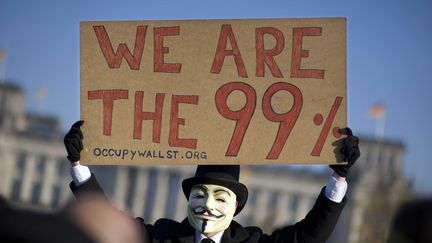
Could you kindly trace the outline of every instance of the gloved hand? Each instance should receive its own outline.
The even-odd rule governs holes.
[[[83,138],[83,134],[80,128],[84,123],[83,119],[76,122],[72,125],[72,126],[68,133],[65,135],[64,140],[65,147],[68,155],[67,158],[68,158],[70,162],[75,162],[80,160],[80,152],[81,152],[83,148],[83,144],[82,142]]]
[[[345,129],[347,136],[342,142],[343,144],[341,150],[342,155],[343,153],[343,161],[347,161],[347,164],[340,165],[336,164],[329,165],[339,176],[343,177],[347,177],[347,176],[349,169],[356,161],[360,156],[359,143],[359,141],[358,137],[354,136],[350,128],[345,128]]]

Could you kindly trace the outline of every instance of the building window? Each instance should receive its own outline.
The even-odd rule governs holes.
[[[24,169],[25,165],[25,164],[27,157],[27,155],[23,152],[21,153],[19,153],[17,157],[16,163],[16,167],[15,167],[19,172],[21,176]]]
[[[298,209],[299,199],[299,195],[295,194],[293,194],[290,198],[289,202],[288,207],[291,213],[292,212],[296,212]]]
[[[20,201],[20,194],[22,185],[22,181],[23,173],[27,157],[28,156],[24,153],[22,152],[18,154],[17,159],[15,165],[15,174],[13,180],[12,191],[11,200],[14,201]]]
[[[245,222],[247,225],[254,224],[253,220],[254,218],[254,211],[253,213],[256,203],[258,190],[255,188],[253,188],[249,190],[250,196],[249,194],[248,203],[248,207],[250,208],[250,212],[246,215],[245,220]]]
[[[136,167],[130,167],[128,170],[128,187],[126,199],[126,204],[129,209],[132,209],[133,201],[135,196],[137,177],[137,172],[138,172]]]
[[[57,175],[61,178],[67,175],[68,175],[70,166],[70,162],[67,160],[63,159],[59,159],[56,161],[57,167],[56,165],[57,171]]]
[[[44,157],[40,157],[36,162],[36,166],[35,176],[36,180],[35,180],[33,185],[32,186],[31,199],[31,203],[33,204],[37,204],[41,201],[40,200],[42,185],[42,181],[44,178],[44,174],[46,163],[46,158]]]
[[[377,168],[381,168],[384,162],[384,154],[381,148],[380,150],[378,150],[377,166]]]
[[[156,192],[157,176],[157,171],[155,168],[151,168],[149,171],[149,175],[148,186],[146,197],[145,199],[146,201],[144,213],[144,219],[150,220],[149,219],[151,218],[154,206],[154,196]]]
[[[35,205],[39,203],[40,199],[41,189],[41,184],[40,182],[36,182],[38,183],[33,184],[32,188],[31,203],[31,204]]]
[[[42,179],[43,177],[43,176],[46,164],[46,159],[45,157],[41,157],[36,163],[36,170],[38,174],[39,174]]]
[[[175,172],[171,172],[169,175],[169,189],[168,193],[167,202],[175,202],[173,203],[166,203],[165,207],[165,214],[167,218],[174,218],[177,207],[177,203],[178,193],[181,193],[179,189],[180,187],[180,176],[179,174]]]
[[[12,188],[12,191],[11,200],[16,202],[19,201],[20,201],[20,194],[22,183],[22,181],[20,180],[14,180]]]
[[[275,209],[276,207],[279,193],[275,191],[276,192],[272,192],[271,195],[269,204],[269,208],[271,209]]]
[[[52,207],[57,207],[59,205],[60,199],[61,189],[59,185],[57,185],[53,187],[52,195],[51,206]]]
[[[372,162],[371,164],[371,159],[370,150],[366,149],[363,152],[362,150],[362,155],[359,157],[363,157],[364,161],[364,167],[368,167],[371,166]]]

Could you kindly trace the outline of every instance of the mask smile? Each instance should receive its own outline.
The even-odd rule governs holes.
[[[201,218],[205,220],[211,220],[213,221],[218,220],[224,217],[224,215],[218,215],[214,214],[209,210],[207,210],[201,207],[200,207],[193,209],[193,212],[196,217]]]

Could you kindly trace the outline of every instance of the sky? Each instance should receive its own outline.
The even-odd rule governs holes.
[[[429,153],[432,146],[431,134],[432,116],[432,60],[432,1],[426,0],[386,0],[382,1],[310,0],[293,1],[289,0],[249,0],[245,1],[225,0],[212,1],[204,0],[165,1],[163,0],[141,1],[86,0],[62,1],[56,0],[0,0],[0,49],[6,52],[6,58],[1,65],[0,72],[1,76],[22,86],[28,95],[27,107],[29,111],[58,116],[66,131],[79,117],[79,21],[114,20],[153,20],[273,18],[347,17],[348,124],[357,135],[374,137],[375,121],[366,115],[368,109],[378,102],[385,106],[385,123],[384,138],[402,142],[406,146],[405,173],[414,184],[416,192],[432,194],[432,180],[429,175],[432,170],[432,160]]]

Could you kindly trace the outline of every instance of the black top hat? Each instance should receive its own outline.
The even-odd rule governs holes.
[[[183,180],[182,184],[183,192],[188,200],[190,193],[193,186],[200,184],[210,184],[223,186],[230,189],[236,194],[238,204],[234,215],[237,215],[244,207],[248,197],[248,191],[247,187],[243,184],[239,182],[240,165],[198,165],[196,172],[194,177],[188,178]]]

